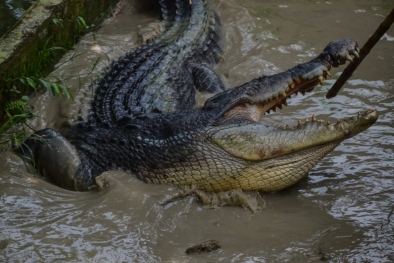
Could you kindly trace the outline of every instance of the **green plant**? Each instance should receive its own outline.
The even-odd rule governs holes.
[[[59,25],[63,28],[64,28],[63,23],[63,19],[54,18],[52,21],[53,21],[55,25]]]
[[[28,96],[23,96],[22,98],[7,102],[4,108],[6,115],[0,122],[0,151],[14,149],[22,144],[25,139],[35,130],[27,123],[29,119],[36,117],[33,113],[32,108],[28,103]],[[77,72],[85,71],[85,74],[78,73],[77,76],[69,76],[59,75],[52,73],[44,77],[40,71],[36,72],[31,76],[23,76],[7,81],[19,81],[22,85],[22,89],[35,91],[40,88],[44,88],[48,92],[49,92],[55,97],[61,96],[65,98],[74,100],[73,94],[65,82],[68,79],[78,77],[80,88],[82,84],[81,77],[86,77],[93,74],[99,61],[99,57],[89,69],[83,65],[77,65],[74,59],[84,54],[85,52],[77,53],[78,47],[66,60],[54,67],[54,72],[65,64],[71,62],[75,68],[82,69]],[[65,52],[66,50],[61,47],[48,47],[51,37],[49,37],[40,53],[40,57],[45,60],[51,60],[52,57],[51,52]],[[78,17],[77,22],[78,32],[84,32],[89,28],[82,17]],[[11,94],[10,98],[15,98],[20,97],[21,92],[14,86],[6,92]],[[53,19],[55,25],[63,26],[61,19]]]
[[[79,33],[80,33],[86,30],[89,30],[90,27],[88,26],[87,25],[83,17],[79,16],[78,15],[77,22],[77,29]]]
[[[5,108],[6,116],[6,120],[0,128],[0,151],[14,148],[20,145],[22,141],[26,138],[27,134],[31,132],[32,129],[27,122],[27,120],[33,117],[32,109],[28,103],[29,97],[23,96],[20,100],[14,101],[6,104]]]
[[[42,85],[49,92],[55,97],[60,95],[69,98],[73,99],[73,96],[69,88],[60,77],[52,76],[54,79],[54,81],[49,81],[43,78],[29,77],[24,77],[20,78],[20,80],[24,85],[28,85],[29,86],[35,90],[40,85]]]

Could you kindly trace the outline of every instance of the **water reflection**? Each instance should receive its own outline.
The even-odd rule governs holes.
[[[258,202],[263,209],[254,214],[245,209],[234,207],[211,209],[188,198],[163,206],[159,205],[160,201],[177,192],[176,187],[144,184],[128,174],[121,172],[109,172],[110,186],[99,192],[76,193],[60,189],[28,173],[18,158],[7,153],[1,153],[0,160],[2,167],[0,179],[0,261],[59,261],[76,262],[84,261],[107,262],[314,262],[324,259],[333,262],[390,262],[394,261],[393,206],[394,115],[393,46],[389,39],[383,38],[337,97],[327,101],[324,96],[335,80],[328,80],[313,93],[292,98],[288,107],[279,113],[267,115],[266,122],[295,125],[297,119],[317,114],[318,118],[332,121],[369,108],[377,108],[381,114],[378,122],[366,132],[346,141],[314,168],[308,178],[281,192],[260,195]],[[225,60],[216,69],[226,77],[229,86],[234,86],[262,74],[273,74],[309,59],[309,54],[317,54],[330,40],[349,36],[363,43],[382,21],[376,14],[386,14],[389,9],[383,2],[355,1],[345,2],[289,1],[281,7],[276,2],[236,1],[214,1],[223,23]],[[133,6],[127,5],[122,13],[99,31],[96,37],[88,35],[78,47],[81,52],[94,50],[79,58],[74,63],[86,65],[94,63],[103,49],[111,61],[138,44],[137,30],[156,20],[146,15],[135,13]],[[38,129],[47,126],[60,129],[75,119],[84,100],[90,99],[89,76],[81,87],[77,78],[70,82],[74,91],[79,92],[74,103],[42,96],[35,98],[36,111],[45,118],[34,123]],[[210,254],[187,256],[184,252],[186,248],[208,239],[219,240],[222,250]],[[80,70],[70,63],[59,73],[73,75]],[[101,71],[109,63],[104,56],[98,65]],[[387,36],[394,35],[392,28]],[[366,12],[354,12],[361,9]]]

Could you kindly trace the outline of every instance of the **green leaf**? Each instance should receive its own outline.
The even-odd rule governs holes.
[[[29,85],[34,89],[36,89],[36,83],[33,79],[26,77],[26,79]]]
[[[57,96],[63,93],[61,91],[59,88],[58,84],[56,83],[49,82],[51,83],[49,84],[51,88],[52,94],[55,96]]]

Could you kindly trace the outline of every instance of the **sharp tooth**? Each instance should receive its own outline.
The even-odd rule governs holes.
[[[357,51],[353,50],[351,50],[348,52],[358,58],[360,57]]]
[[[324,77],[323,76],[319,76],[318,80],[319,80],[320,85],[323,85],[324,79]]]
[[[309,118],[306,118],[305,121],[308,122],[309,122]]]
[[[287,95],[285,92],[281,95],[284,97],[288,96]]]
[[[332,124],[328,121],[327,120],[327,125],[328,125]]]
[[[299,119],[298,121],[298,125],[301,125],[302,124],[302,120]]]
[[[295,87],[295,83],[291,83],[289,86],[289,88],[293,89]]]
[[[331,75],[329,71],[326,71],[327,76],[330,77],[331,77]]]
[[[312,122],[316,122],[317,120],[316,116],[314,115],[312,115]]]
[[[342,123],[341,122],[338,118],[337,123],[338,124]]]
[[[347,54],[345,58],[347,58],[345,59],[351,62],[353,62],[353,61],[352,57],[348,54],[348,56]]]

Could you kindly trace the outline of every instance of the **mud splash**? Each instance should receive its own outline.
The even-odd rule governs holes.
[[[335,74],[312,94],[292,98],[288,107],[279,113],[267,115],[265,121],[295,124],[297,119],[310,117],[313,113],[326,120],[331,120],[371,108],[376,108],[381,116],[377,123],[367,131],[345,142],[313,169],[308,178],[281,192],[269,194],[259,194],[258,203],[266,208],[253,214],[240,207],[225,207],[213,209],[200,205],[191,197],[162,206],[161,202],[178,191],[175,187],[163,185],[146,185],[128,174],[120,171],[109,172],[110,186],[99,192],[72,192],[58,188],[29,172],[18,158],[8,153],[0,154],[0,261],[32,262],[36,261],[153,262],[314,262],[321,260],[332,262],[394,262],[394,189],[393,185],[394,135],[394,53],[393,42],[394,30],[392,28],[366,59],[338,96],[330,100],[325,99],[325,94],[334,82]],[[335,1],[331,2],[309,1],[267,2],[225,0],[212,2],[222,19],[225,60],[215,69],[224,76],[228,86],[232,87],[263,74],[272,74],[289,68],[318,54],[330,40],[349,37],[364,43],[392,7],[388,1]],[[90,82],[113,60],[138,44],[138,31],[159,19],[149,14],[141,13],[135,3],[130,1],[123,7],[122,12],[112,19],[99,32],[87,36],[78,46],[78,52],[88,52],[63,66],[58,74],[75,77],[69,81],[76,96],[75,102],[37,94],[33,102],[38,115],[44,116],[33,123],[37,129],[49,127],[64,131],[79,117],[86,114],[86,103],[91,97]],[[219,240],[221,249],[210,254],[186,255],[185,249],[210,239]],[[99,56],[101,58],[95,74],[84,77]],[[208,95],[200,95],[201,102]]]

